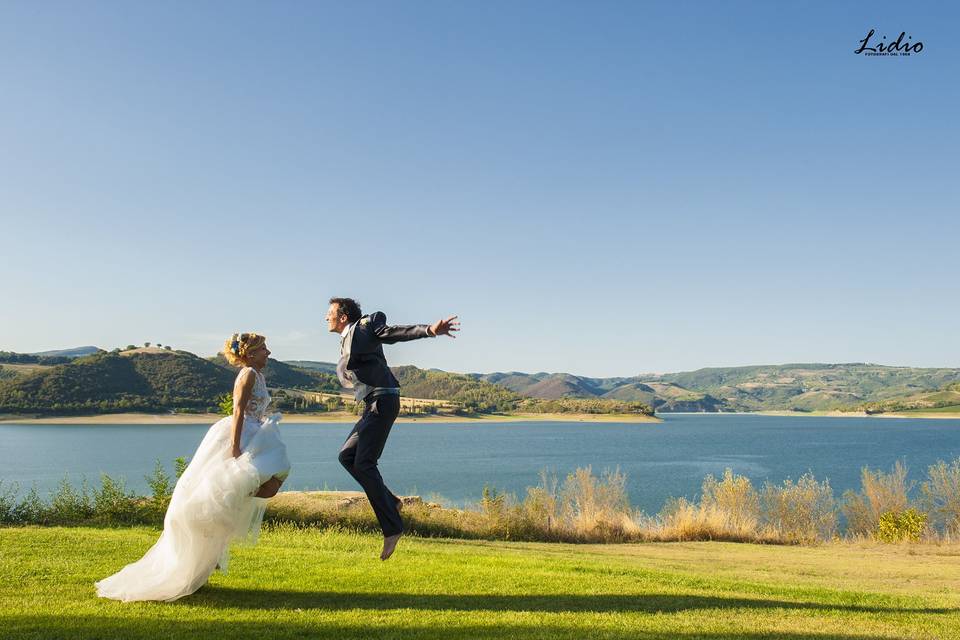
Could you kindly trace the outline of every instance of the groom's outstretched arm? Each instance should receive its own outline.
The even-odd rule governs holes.
[[[382,312],[376,312],[370,316],[371,328],[374,333],[381,342],[388,344],[441,335],[447,335],[454,338],[453,332],[459,331],[459,324],[455,315],[445,320],[441,320],[431,325],[422,324],[418,325],[401,325],[391,326],[386,324],[386,315]]]

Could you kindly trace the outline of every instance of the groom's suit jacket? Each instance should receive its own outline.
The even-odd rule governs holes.
[[[385,313],[379,311],[362,317],[348,328],[341,341],[341,355],[337,368],[338,376],[344,387],[354,389],[356,399],[360,401],[376,390],[385,388],[398,389],[399,383],[388,367],[381,345],[430,337],[427,325],[387,326]]]

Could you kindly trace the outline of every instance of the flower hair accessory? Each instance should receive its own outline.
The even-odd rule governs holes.
[[[232,338],[231,346],[231,350],[235,355],[239,356],[240,352],[240,340],[239,342],[240,335],[239,333],[235,333]]]

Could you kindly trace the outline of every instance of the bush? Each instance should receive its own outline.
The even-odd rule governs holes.
[[[749,479],[743,476],[735,476],[730,468],[726,468],[722,480],[718,481],[712,474],[706,477],[702,485],[702,494],[699,504],[682,498],[669,500],[655,520],[647,522],[646,526],[657,540],[706,540],[755,541],[763,538],[759,530],[760,512],[760,498]]]
[[[920,537],[927,525],[927,514],[919,512],[915,509],[911,508],[901,512],[885,512],[880,516],[877,530],[875,534],[876,539],[888,543],[893,543],[905,541],[919,541]]]
[[[617,469],[613,471],[605,470],[600,478],[592,475],[592,467],[580,468],[567,476],[560,491],[561,501],[560,515],[565,525],[580,535],[599,535],[602,539],[615,538],[622,538],[624,531],[632,522],[630,507],[625,487],[627,477]]]
[[[921,504],[929,516],[930,524],[944,534],[954,536],[960,534],[960,457],[949,464],[939,461],[928,468],[928,479],[921,484]]]
[[[528,488],[526,497],[522,506],[525,517],[530,522],[539,523],[549,531],[556,528],[560,525],[559,518],[560,499],[558,493],[558,479],[556,473],[552,474],[545,469],[540,471],[540,485]]]
[[[89,519],[95,512],[93,503],[85,477],[82,481],[80,491],[75,490],[65,476],[60,482],[56,490],[52,495],[49,511],[49,517],[52,522],[58,524],[75,524]]]
[[[849,489],[843,496],[841,510],[846,519],[848,534],[867,536],[873,536],[877,529],[881,515],[888,512],[902,512],[909,507],[908,494],[914,483],[907,483],[907,468],[898,460],[890,473],[863,467],[861,474],[862,489],[858,494]]]
[[[740,535],[755,531],[759,523],[760,517],[760,500],[759,495],[748,478],[744,476],[734,476],[731,468],[726,468],[722,480],[718,482],[712,474],[707,476],[702,485],[702,494],[701,505],[707,508],[712,508],[723,514],[726,521],[725,528]]]
[[[0,524],[11,524],[16,522],[15,516],[17,504],[16,496],[19,492],[19,485],[15,483],[5,487],[3,479],[0,479]]]
[[[93,496],[94,506],[94,517],[102,524],[133,524],[139,521],[139,505],[134,494],[127,492],[123,479],[115,480],[106,474],[101,474],[101,487],[95,491]]]
[[[183,457],[181,456],[174,459],[175,477],[178,481],[185,471],[188,465],[188,461]]]
[[[669,499],[655,520],[641,522],[643,527],[654,532],[656,539],[677,541],[720,540],[726,539],[726,518],[714,507],[695,503],[681,497]]]
[[[144,477],[151,491],[151,495],[147,505],[147,509],[158,522],[162,523],[166,511],[172,496],[173,484],[170,478],[165,471],[159,459],[157,459],[153,473]]]
[[[812,474],[806,473],[795,483],[788,479],[780,486],[773,485],[769,482],[765,484],[761,499],[761,508],[764,522],[771,532],[784,542],[795,543],[811,543],[832,538],[836,530],[837,518],[835,500],[828,479],[818,483]]]
[[[14,507],[13,514],[13,521],[20,523],[49,524],[48,517],[49,509],[41,497],[35,484],[33,485],[25,498]]]
[[[809,472],[795,482],[787,480],[781,485],[766,483],[759,493],[747,478],[726,469],[722,478],[705,477],[699,503],[681,498],[670,500],[655,518],[633,513],[626,494],[626,476],[618,470],[606,471],[598,478],[588,467],[576,469],[560,483],[556,475],[541,471],[539,486],[528,488],[524,501],[486,486],[480,502],[470,509],[451,509],[410,499],[404,500],[403,517],[408,530],[415,535],[555,542],[590,542],[599,543],[658,540],[717,540],[805,544],[832,539],[836,532],[838,512],[829,481],[818,482]],[[0,483],[0,524],[89,524],[100,525],[161,524],[174,484],[158,460],[153,473],[146,477],[151,493],[144,498],[127,491],[122,481],[103,474],[100,487],[91,493],[85,480],[78,491],[64,479],[45,503],[35,486],[18,502],[19,486]],[[933,521],[945,523],[947,536],[956,531],[960,502],[960,459],[948,465],[942,461],[930,467],[929,479],[923,484],[925,504],[931,505],[930,514],[911,508],[879,512],[876,525],[867,535],[886,542],[922,539]],[[272,522],[292,522],[300,526],[341,526],[368,531],[380,530],[366,499],[352,496],[342,498],[290,492],[273,499],[268,516]],[[906,488],[905,474],[896,467],[891,475],[869,471],[860,503],[868,506],[885,502],[877,498],[872,504],[867,496],[899,496],[899,491],[880,492],[876,487]],[[173,461],[178,480],[188,464],[183,457]]]

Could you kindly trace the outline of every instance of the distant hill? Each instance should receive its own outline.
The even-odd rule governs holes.
[[[266,381],[268,386],[294,389],[320,391],[339,392],[341,387],[335,375],[315,369],[310,369],[296,366],[270,358],[263,372]],[[208,359],[212,362],[231,371],[236,375],[237,370],[228,363],[221,353]]]
[[[79,414],[127,411],[163,411],[174,410],[215,411],[220,397],[231,390],[237,371],[220,355],[205,359],[186,352],[144,346],[125,351],[103,352],[73,360],[66,364],[47,366],[23,364],[6,365],[0,371],[0,413],[27,414]],[[652,413],[648,405],[611,399],[593,399],[589,401],[567,398],[557,400],[525,399],[509,389],[466,375],[406,366],[393,369],[407,397],[441,400],[452,403],[456,411],[470,413],[509,412],[519,410],[531,412],[623,413]],[[336,377],[317,368],[305,368],[270,359],[263,372],[271,388],[339,393],[342,389]],[[16,368],[11,378],[7,371],[11,366]]]
[[[520,399],[519,395],[504,387],[476,379],[467,375],[420,369],[412,366],[392,367],[405,396],[419,398],[445,400],[459,403],[467,413],[484,412],[507,412],[513,410]]]
[[[84,347],[76,350],[70,350],[54,352],[32,353],[21,353],[6,351],[0,351],[0,363],[19,365],[39,365],[44,366],[68,363],[76,357],[80,357],[75,355],[61,355],[65,353],[77,352],[81,350],[93,349],[91,353],[95,353],[100,350],[95,347]]]
[[[0,376],[0,413],[98,413],[124,411],[217,410],[218,397],[232,390],[237,370],[227,365],[223,357],[204,359],[187,352],[161,349],[151,347],[111,353],[101,352],[72,360],[66,364],[44,367],[16,377]],[[269,386],[307,390],[339,392],[340,386],[335,377],[315,370],[301,369],[271,359],[264,371]]]
[[[919,393],[933,393],[960,379],[960,369],[896,367],[862,363],[833,364],[811,363],[702,369],[694,371],[655,375],[647,374],[630,378],[592,378],[563,373],[543,373],[501,372],[485,374],[468,374],[476,379],[502,385],[524,396],[547,399],[572,398],[600,398],[645,402],[661,412],[681,411],[846,410],[862,409],[868,404],[912,397]]]
[[[221,367],[186,352],[169,352],[161,354],[136,354],[125,356],[115,353],[100,352],[94,355],[78,358],[67,364],[53,366],[10,380],[0,381],[0,413],[89,413],[127,411],[156,411],[172,409],[208,410],[215,407],[217,396],[230,390],[234,377]]]
[[[471,373],[467,374],[477,379],[504,386],[525,396],[549,399],[557,399],[563,397],[583,397],[598,396],[632,380],[631,378],[592,378],[565,373],[551,373],[541,372],[531,374],[513,371],[504,373],[499,372],[486,374]]]
[[[600,389],[588,379],[568,374],[556,374],[544,378],[524,389],[523,394],[533,397],[552,399],[567,397],[588,397],[601,395]]]
[[[897,367],[863,363],[831,364],[814,363],[791,364],[725,368],[712,368],[658,376],[660,381],[672,383],[684,388],[706,393],[721,400],[731,409],[745,411],[779,409],[818,410],[863,408],[867,404],[941,389],[947,385],[960,380],[960,369]]]
[[[79,347],[60,350],[54,350],[39,352],[28,354],[43,357],[55,357],[76,358],[94,354],[102,350],[94,346],[85,346],[83,347]]]
[[[949,410],[955,412],[960,412],[960,383],[952,383],[939,390],[928,392],[923,392],[911,395],[868,404],[864,407],[867,412],[873,414],[910,411],[928,412],[938,410]]]
[[[874,412],[932,409],[960,406],[960,369],[895,367],[864,363],[798,363],[702,369],[687,372],[599,378],[563,373],[504,372],[460,374],[409,366],[394,368],[406,396],[453,402],[467,412],[626,412],[645,411],[670,412],[864,410]],[[0,352],[0,413],[59,413],[133,410],[204,409],[214,407],[218,396],[230,390],[236,372],[221,355],[203,359],[187,352],[155,347],[137,347],[126,351],[102,352],[80,357]],[[341,392],[333,363],[299,360],[283,362],[271,359],[264,371],[269,386],[287,390]]]
[[[290,361],[284,361],[286,364],[303,369],[311,369],[331,374],[336,374],[336,363],[301,360],[292,360]]]
[[[611,378],[592,378],[563,373],[534,373],[509,372],[486,374],[468,374],[476,379],[502,385],[526,397],[550,400],[565,398],[595,398],[628,402],[641,402],[659,411],[680,411],[703,412],[718,411],[727,409],[722,401],[707,394],[673,385],[650,380],[643,382],[638,378],[615,377]]]

